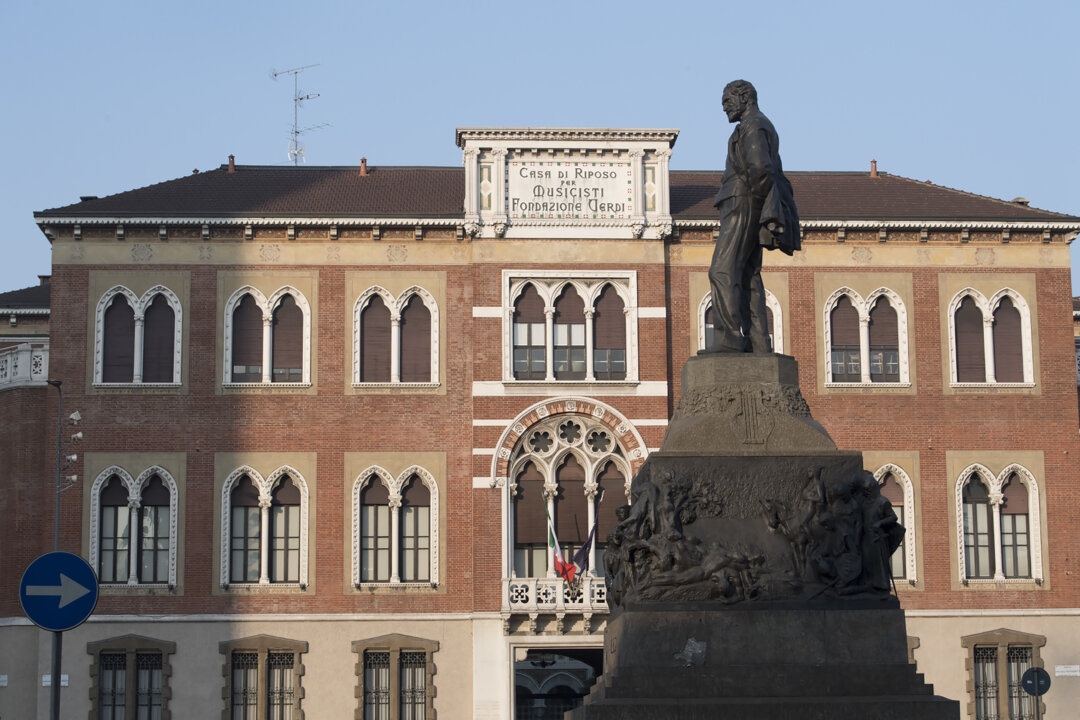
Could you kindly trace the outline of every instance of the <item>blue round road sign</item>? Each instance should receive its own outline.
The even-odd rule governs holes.
[[[1051,684],[1051,679],[1048,673],[1044,669],[1036,667],[1032,667],[1025,671],[1021,678],[1021,684],[1024,690],[1029,694],[1037,697],[1046,693]]]
[[[47,631],[62,632],[76,627],[88,618],[95,608],[98,598],[98,584],[96,573],[83,558],[68,552],[51,552],[38,557],[25,570],[20,585],[20,602],[26,616],[37,626]]]

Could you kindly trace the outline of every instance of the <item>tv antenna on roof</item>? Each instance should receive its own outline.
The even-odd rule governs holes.
[[[301,95],[298,85],[298,75],[307,69],[319,66],[319,63],[280,71],[271,71],[271,78],[276,81],[280,75],[292,75],[294,80],[294,116],[288,153],[288,157],[295,166],[302,160],[306,161],[304,157],[304,145],[298,141],[302,134],[329,126],[326,122],[300,129],[298,122],[298,111],[304,101],[319,97],[319,93],[310,93]]]

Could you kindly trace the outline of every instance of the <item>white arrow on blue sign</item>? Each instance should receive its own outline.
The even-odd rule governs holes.
[[[72,629],[86,620],[95,608],[98,598],[98,583],[96,574],[87,562],[77,555],[65,552],[52,552],[38,557],[26,568],[20,584],[20,602],[27,617],[37,626],[47,631],[60,632]]]

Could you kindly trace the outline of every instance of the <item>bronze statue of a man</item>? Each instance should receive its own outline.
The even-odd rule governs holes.
[[[779,249],[789,255],[801,248],[799,220],[791,186],[783,173],[778,147],[778,136],[771,122],[758,108],[756,90],[748,81],[736,80],[724,87],[722,105],[730,122],[738,122],[729,139],[726,164],[720,188],[714,203],[721,215],[721,226],[709,272],[715,340],[702,353],[735,352],[769,353],[773,350],[768,333],[764,290],[761,278],[762,249]]]

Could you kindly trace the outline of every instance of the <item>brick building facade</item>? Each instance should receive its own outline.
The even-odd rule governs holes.
[[[35,213],[54,250],[47,337],[0,348],[0,370],[35,343],[48,366],[0,393],[9,425],[1,446],[6,466],[0,583],[14,589],[27,562],[51,548],[56,397],[43,378],[63,380],[65,414],[77,408],[83,419],[71,487],[61,494],[61,548],[84,555],[100,572],[102,595],[92,620],[64,636],[65,716],[111,717],[112,708],[158,707],[162,718],[246,717],[246,708],[276,717],[546,717],[580,693],[597,673],[605,620],[602,543],[590,549],[591,572],[571,587],[553,574],[544,509],[569,553],[585,544],[591,527],[602,540],[633,473],[659,444],[676,401],[682,365],[711,332],[707,274],[718,218],[710,206],[721,173],[668,170],[677,130],[458,129],[465,168],[228,166],[140,189]],[[775,349],[798,359],[803,396],[840,448],[861,450],[910,529],[893,569],[919,671],[974,718],[1009,703],[1017,673],[1032,663],[1053,669],[1080,662],[1074,463],[1079,447],[1068,250],[1080,219],[873,171],[869,173],[790,173],[803,222],[804,251],[791,258],[768,252],[764,272]],[[24,620],[13,592],[0,598],[0,705],[3,717],[46,717],[49,638]],[[1061,676],[1046,703],[1047,717],[1062,717],[1080,697],[1080,681]]]

